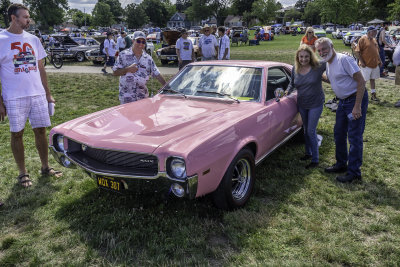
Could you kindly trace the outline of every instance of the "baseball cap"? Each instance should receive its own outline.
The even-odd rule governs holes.
[[[367,32],[369,32],[377,29],[373,26],[369,26],[367,30]]]
[[[140,31],[135,31],[133,35],[133,38],[134,40],[141,39],[141,38],[146,40],[146,34],[145,36],[144,32]]]

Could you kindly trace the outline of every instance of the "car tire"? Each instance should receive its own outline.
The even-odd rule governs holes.
[[[160,60],[162,65],[167,65],[168,64],[168,60]]]
[[[250,197],[255,183],[255,161],[253,152],[247,148],[243,148],[234,158],[228,168],[217,189],[212,194],[214,205],[218,208],[226,210],[232,210],[243,207],[246,204]]]
[[[85,56],[83,52],[78,52],[75,57],[76,59],[76,61],[81,62],[83,62],[85,60]]]

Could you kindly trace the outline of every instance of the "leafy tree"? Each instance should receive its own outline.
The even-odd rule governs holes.
[[[302,13],[294,8],[292,9],[291,9],[287,11],[286,12],[284,18],[285,21],[293,21],[293,22],[301,19],[302,15]]]
[[[110,6],[110,10],[112,14],[113,21],[117,22],[117,23],[121,22],[124,14],[124,11],[119,0],[98,0],[98,2],[104,3]]]
[[[139,28],[148,23],[149,19],[141,5],[135,4],[131,3],[133,4],[126,5],[128,6],[125,8],[126,18],[127,16],[126,21],[128,25],[128,28]]]
[[[113,18],[113,13],[111,12],[110,7],[108,4],[101,2],[97,2],[92,12],[93,20],[93,24],[97,26],[101,26],[105,27],[110,26],[115,22]]]
[[[191,21],[199,21],[203,19],[205,19],[211,16],[212,12],[207,4],[209,2],[206,0],[191,0],[192,4],[185,12],[185,13]]]
[[[295,4],[295,8],[302,13],[303,13],[308,3],[313,2],[313,0],[298,0]]]
[[[395,0],[368,0],[369,6],[370,4],[370,9],[371,17],[367,19],[378,18],[383,20],[387,18],[391,9],[392,6],[388,6],[391,4],[396,3]],[[395,8],[397,7],[395,6],[394,6]]]
[[[232,8],[233,14],[243,16],[246,11],[248,15],[249,14],[252,12],[252,7],[253,3],[257,0],[232,0]]]
[[[189,0],[176,0],[176,5],[175,3],[176,9],[179,12],[184,12],[187,8],[191,6],[191,1]]]
[[[150,22],[151,22],[156,26],[165,26],[167,22],[170,18],[171,17],[167,8],[167,6],[166,2],[170,2],[168,1],[152,0],[144,0],[140,5],[143,9],[148,17]]]
[[[318,25],[321,23],[321,19],[320,14],[321,13],[320,6],[319,7],[318,3],[312,2],[308,2],[304,10],[304,12],[302,18],[306,23],[313,25]]]
[[[217,19],[217,24],[219,25],[223,25],[224,21],[228,14],[228,12],[231,2],[231,0],[210,0],[209,2],[209,6],[213,16]]]
[[[69,19],[72,19],[74,25],[78,26],[79,27],[85,26],[85,22],[86,24],[86,26],[91,25],[92,21],[92,16],[89,14],[84,13],[80,10],[76,9],[70,9],[67,11],[67,15]]]
[[[68,8],[68,0],[23,0],[23,3],[30,9],[31,15],[36,22],[40,22],[40,29],[46,30],[55,25],[62,24],[65,12]]]
[[[395,0],[395,2],[391,3],[388,5],[389,11],[389,15],[388,20],[393,21],[399,21],[400,19],[400,0]]]
[[[8,27],[9,25],[8,14],[7,12],[8,8],[11,4],[12,3],[8,0],[1,0],[0,9],[1,16],[3,17],[3,22],[5,27]]]
[[[331,22],[335,24],[349,24],[355,20],[354,14],[357,14],[357,4],[356,0],[317,0],[321,10],[321,22]]]
[[[282,7],[281,6],[276,0],[257,0],[253,3],[252,8],[252,12],[253,16],[257,18],[263,23],[267,24],[271,21],[275,19],[275,12]]]

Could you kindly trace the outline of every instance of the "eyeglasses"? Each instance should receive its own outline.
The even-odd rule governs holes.
[[[146,41],[145,40],[141,41],[142,40],[137,40],[135,41],[139,44],[146,44]]]

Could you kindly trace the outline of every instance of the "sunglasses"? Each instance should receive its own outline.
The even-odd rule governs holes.
[[[308,32],[308,34],[312,33],[311,34],[314,32]]]
[[[205,30],[205,32],[210,32],[210,30]]]
[[[145,40],[141,41],[142,40],[137,40],[135,41],[139,44],[146,44],[146,41]]]

